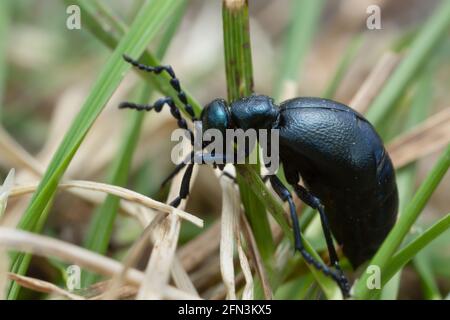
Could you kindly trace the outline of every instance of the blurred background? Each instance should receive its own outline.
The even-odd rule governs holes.
[[[81,30],[67,30],[66,25],[66,3],[55,0],[13,0],[0,3],[1,11],[8,2],[9,22],[0,27],[0,46],[4,61],[0,70],[0,119],[4,131],[2,139],[12,138],[15,149],[30,153],[37,166],[45,168],[74,117],[84,102],[93,83],[111,52],[85,29],[81,12]],[[293,90],[300,96],[322,96],[348,49],[354,53],[334,93],[335,100],[348,104],[384,53],[395,50],[420,28],[440,1],[400,0],[337,0],[325,2],[308,50],[300,62]],[[182,84],[202,105],[217,97],[226,98],[226,90],[222,30],[221,1],[189,0],[181,23],[162,62],[173,66]],[[277,96],[277,102],[290,97],[277,82],[282,64],[284,44],[291,19],[292,5],[288,0],[250,0],[250,23],[255,92]],[[66,176],[78,180],[106,181],[130,114],[116,108],[121,101],[134,99],[133,89],[142,79],[130,72],[96,122],[70,165]],[[168,113],[147,115],[135,154],[127,187],[160,201],[166,201],[168,190],[159,185],[174,166],[169,160],[172,146],[170,135],[177,125]],[[212,170],[206,166],[201,168],[192,188],[186,211],[194,213],[205,220],[207,229],[202,231],[188,223],[183,223],[179,244],[182,261],[189,266],[189,257],[183,257],[183,245],[217,224],[221,208],[221,188]],[[45,234],[76,244],[82,244],[96,206],[66,192],[59,192],[45,227]],[[448,37],[439,48],[440,52],[428,71],[430,83],[429,117],[449,107],[450,95],[450,41]],[[443,294],[450,290],[450,232],[446,233],[423,252]],[[119,260],[142,230],[134,219],[118,215],[107,254]],[[450,179],[448,174],[432,197],[420,219],[420,225],[424,227],[450,211]],[[215,295],[207,292],[211,284],[220,281],[217,264],[202,261],[189,267],[193,282],[206,297]],[[16,184],[37,180],[8,150],[0,150],[0,177],[2,182],[11,167],[16,169]],[[414,268],[409,267],[402,273],[401,299],[422,298],[421,280]],[[58,277],[58,263],[34,257],[30,275],[53,281]],[[109,0],[104,3],[128,24],[142,1]],[[21,197],[10,200],[5,222],[15,226],[30,198]],[[366,26],[366,8],[373,3],[381,8],[382,30],[368,30]],[[418,186],[437,159],[438,151],[419,159],[414,185]],[[389,123],[396,129],[403,127],[405,118],[401,114]],[[141,268],[145,266],[150,249],[142,260]],[[207,259],[218,260],[217,250]],[[382,138],[387,142],[393,137],[388,133]],[[38,294],[29,292],[30,297],[37,298]],[[151,100],[157,99],[160,95],[154,94]],[[150,49],[157,47],[150,43]]]

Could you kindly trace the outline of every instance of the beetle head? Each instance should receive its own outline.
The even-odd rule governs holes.
[[[201,116],[203,131],[210,129],[217,129],[224,134],[226,129],[230,127],[231,123],[230,118],[230,113],[226,101],[222,99],[216,99],[206,105],[202,112]]]

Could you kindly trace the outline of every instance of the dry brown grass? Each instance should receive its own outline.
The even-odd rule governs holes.
[[[220,216],[214,215],[210,227],[180,246],[180,228],[187,222],[203,228],[203,216],[188,212],[185,200],[177,210],[167,204],[132,190],[100,182],[106,169],[116,156],[123,125],[123,113],[117,112],[116,107],[127,95],[136,82],[134,78],[128,79],[115,94],[81,146],[58,188],[64,196],[68,194],[80,204],[88,204],[89,210],[84,209],[82,214],[85,219],[90,218],[92,207],[103,203],[107,194],[120,197],[120,213],[136,220],[141,228],[127,248],[124,257],[115,259],[89,251],[69,241],[49,237],[16,230],[15,227],[39,181],[55,150],[82,104],[89,86],[89,77],[80,74],[80,82],[60,87],[49,117],[47,138],[40,150],[32,154],[4,129],[0,126],[0,165],[5,169],[16,168],[15,178],[6,181],[0,189],[0,203],[11,202],[0,222],[0,298],[5,298],[4,293],[9,281],[15,281],[22,286],[35,291],[46,293],[55,298],[72,299],[113,299],[117,298],[158,299],[201,299],[206,298],[255,299],[255,282],[261,281],[264,299],[272,299],[274,295],[252,231],[242,209],[237,187],[230,179],[217,172],[205,182],[194,172],[191,186],[198,183],[199,193],[218,207]],[[73,293],[53,283],[36,278],[9,273],[9,259],[7,251],[21,251],[78,265],[103,276],[105,280],[97,283],[88,289],[97,290],[92,298],[84,291]],[[395,166],[399,168],[442,149],[450,140],[450,109],[446,108],[390,143],[388,149]],[[356,61],[350,78],[343,82],[339,91],[340,101],[350,101],[349,105],[364,114],[402,58],[388,51],[377,61]],[[331,74],[342,48],[348,39],[348,35],[333,42],[320,40],[308,59],[301,85],[289,81],[283,85],[281,97],[290,98],[308,92],[320,92],[326,80],[323,75]],[[168,135],[176,125],[167,111],[146,119],[133,163],[132,172],[150,158],[156,159],[156,174],[165,166],[158,159],[168,141]],[[223,64],[222,60],[213,61],[215,71],[210,74],[196,72],[204,61],[177,60],[181,48],[185,48],[184,40],[175,44],[174,54],[167,59],[179,64],[177,74],[207,79],[198,85],[196,96],[205,101],[212,95],[222,95],[225,87],[221,79],[223,72],[218,66]],[[270,10],[257,13],[262,23],[253,29],[261,49],[254,61],[266,67],[274,62],[274,52],[263,48],[271,48],[273,39],[285,26],[283,21],[272,28],[267,27],[276,18],[271,12],[275,5],[271,3]],[[172,181],[168,201],[179,192],[182,173]],[[338,21],[341,32],[351,34],[356,27],[349,21]],[[292,251],[277,252],[277,265],[285,265]],[[206,11],[198,13],[210,26],[217,20]],[[268,93],[272,84],[262,78],[258,90]],[[274,239],[281,240],[279,225],[271,224]],[[217,43],[211,38],[209,55],[216,55]],[[212,196],[214,183],[221,188],[217,196]],[[58,213],[71,209],[63,204],[58,207]],[[269,29],[267,34],[261,31],[264,25]],[[76,68],[91,69],[90,64]],[[192,50],[191,55],[200,54]],[[158,182],[162,177],[154,176]],[[226,168],[233,174],[233,168]],[[237,4],[243,1],[232,1]]]

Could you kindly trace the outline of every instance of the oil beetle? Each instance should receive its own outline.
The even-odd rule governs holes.
[[[228,106],[224,100],[215,99],[202,110],[201,119],[204,129],[215,128],[223,131],[228,128],[253,129],[279,129],[279,156],[284,168],[286,180],[300,199],[319,213],[331,263],[333,269],[315,260],[304,248],[295,207],[291,193],[276,175],[269,175],[269,182],[282,201],[288,202],[294,234],[295,247],[302,255],[305,260],[335,280],[339,285],[345,296],[349,295],[349,283],[341,270],[331,235],[335,237],[352,266],[356,268],[373,256],[395,223],[398,206],[398,196],[394,168],[380,138],[371,124],[361,115],[347,106],[331,100],[316,98],[295,98],[284,102],[277,106],[271,98],[263,95],[253,95],[235,101]],[[165,70],[171,77],[170,84],[176,90],[178,97],[191,120],[197,120],[175,74],[170,66],[146,66],[124,55],[125,60],[139,69],[158,74]],[[170,108],[171,114],[177,119],[179,127],[189,130],[172,98],[168,97],[157,100],[153,105],[139,105],[124,101],[119,107],[147,111],[154,110],[158,113],[166,103]],[[189,193],[189,185],[194,163],[180,163],[168,178],[169,180],[187,165],[179,195],[171,204],[176,207]],[[219,159],[221,155],[211,155]],[[304,186],[299,184],[301,178]]]

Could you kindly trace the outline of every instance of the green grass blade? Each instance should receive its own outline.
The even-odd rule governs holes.
[[[442,296],[440,293],[438,285],[433,273],[432,267],[427,254],[420,251],[413,259],[414,267],[420,277],[423,290],[423,294],[425,299],[430,300],[441,300]]]
[[[267,217],[264,213],[268,210],[278,222],[287,236],[292,240],[292,232],[284,216],[284,211],[281,205],[265,187],[259,176],[259,166],[249,165],[236,165],[238,181],[245,210],[250,222],[272,283],[272,288],[276,287],[276,276],[271,274],[274,248]],[[250,43],[248,23],[248,9],[247,2],[243,1],[241,5],[236,5],[236,1],[224,1],[223,12],[225,59],[227,78],[228,100],[233,101],[242,96],[251,94],[253,85]],[[324,291],[327,298],[334,299],[342,297],[339,289],[333,281],[311,266],[311,271]],[[320,261],[319,257],[306,240],[304,245],[310,253]]]
[[[399,246],[416,220],[432,194],[446,173],[450,165],[450,143],[439,160],[433,168],[405,210],[372,260],[368,265],[375,265],[379,267],[383,276],[385,275],[384,271],[395,251]],[[374,296],[378,290],[370,290],[366,284],[370,274],[364,273],[356,284],[354,292],[356,298],[363,299]]]
[[[363,37],[360,35],[358,35],[352,39],[346,50],[343,55],[331,80],[324,91],[321,97],[328,99],[332,99],[334,96],[341,82],[357,53],[363,42]]]
[[[286,86],[290,83],[297,84],[300,71],[301,65],[311,45],[314,34],[316,32],[321,12],[326,1],[320,0],[307,0],[303,1],[295,0],[291,0],[291,16],[286,38],[284,42],[284,49],[278,76],[275,82],[274,96],[276,100],[283,97]]]
[[[4,90],[6,82],[7,65],[6,64],[6,47],[8,43],[8,37],[10,18],[10,8],[11,2],[7,1],[0,1],[0,39],[2,39],[0,42],[0,120],[2,119],[3,107]]]
[[[408,244],[392,257],[384,270],[382,274],[382,284],[383,284],[407,263],[416,256],[417,253],[424,248],[435,239],[443,233],[449,230],[450,226],[450,214],[448,214],[441,219]]]
[[[411,106],[406,125],[404,129],[405,131],[411,129],[425,119],[431,107],[433,89],[432,74],[435,69],[427,68],[417,83],[417,89],[411,101],[413,102],[407,101],[407,104]],[[404,211],[406,206],[410,201],[414,193],[414,189],[416,176],[416,165],[414,163],[400,169],[396,172],[398,191],[399,189],[399,215]],[[380,297],[383,300],[393,300],[397,299],[401,276],[401,269],[383,288]]]
[[[11,268],[12,272],[23,275],[27,272],[32,256],[31,254],[18,254],[14,260],[12,260]],[[11,282],[8,292],[8,299],[16,299],[20,296],[21,288],[16,282]],[[45,222],[45,218],[52,206],[53,196],[45,207],[41,218],[38,222],[38,226],[42,226]]]
[[[373,102],[367,114],[367,118],[376,128],[380,125],[391,109],[404,93],[407,87],[417,74],[418,71],[429,61],[431,56],[435,53],[435,49],[447,35],[450,22],[450,1],[442,1],[441,5],[437,7],[436,11],[429,19],[413,42],[406,57],[397,68],[393,74],[386,83],[381,92]]]
[[[135,150],[141,129],[145,114],[144,112],[132,112],[129,116],[129,124],[125,132],[124,139],[117,155],[116,160],[112,165],[111,176],[109,179],[109,183],[114,185],[123,186],[127,183],[132,161],[132,156]],[[93,251],[101,253],[106,253],[113,229],[113,226],[119,206],[119,198],[109,195],[103,204],[96,212],[90,225],[85,242],[85,247]],[[177,11],[163,37],[157,53],[158,57],[163,56],[181,20],[185,6],[181,6]],[[140,87],[136,102],[144,104],[148,102],[152,93],[152,89],[148,83],[144,83]],[[96,274],[92,273],[87,273],[82,279],[84,288],[94,283],[98,278]],[[102,6],[102,10],[109,17],[114,20],[115,15],[109,12],[108,8]]]
[[[89,227],[84,246],[86,248],[99,253],[106,253],[113,230],[114,223],[118,210],[120,199],[114,196],[108,195],[102,205],[95,213]],[[132,161],[132,157],[137,144],[138,139],[144,117],[144,113],[134,112],[129,115],[130,117],[129,122],[124,135],[124,139],[113,164],[112,165],[111,176],[108,180],[111,185],[124,186],[127,182]],[[139,96],[136,100],[137,103],[148,103],[151,93],[147,83],[140,87]],[[96,274],[92,273],[87,273],[82,279],[84,288],[94,283],[98,278]]]
[[[83,13],[83,23],[92,34],[100,41],[108,47],[112,49],[116,48],[121,38],[117,34],[111,33],[99,19],[97,13],[98,8],[91,1],[79,0],[64,0],[68,4],[75,3],[80,6]],[[176,93],[169,84],[170,78],[165,72],[157,75],[140,72],[138,73],[144,80],[148,82],[164,95],[172,97],[176,101],[180,102]],[[145,64],[154,66],[163,64],[157,57],[147,50],[141,56],[139,60]],[[194,110],[197,117],[200,113],[202,108],[200,104],[189,92],[186,88],[183,88],[186,94],[187,98]],[[120,34],[126,32],[129,28],[121,21],[114,20],[116,32]],[[185,5],[186,1],[178,0],[177,7]],[[179,108],[182,113],[186,114],[185,109]],[[102,10],[107,10],[103,5]],[[105,16],[110,16],[110,14],[105,14]]]
[[[225,0],[223,4],[223,31],[224,39],[225,61],[227,85],[227,92],[228,98],[231,102],[240,98],[240,97],[247,96],[253,93],[253,77],[251,49],[249,29],[248,6],[247,1],[229,1]]]
[[[126,19],[128,23],[131,23],[132,21],[138,13],[146,0],[133,0],[131,5],[131,9],[130,9]]]
[[[97,20],[101,19],[105,20],[107,26],[113,30],[120,35],[122,35],[126,32],[127,28],[126,23],[122,22],[120,18],[106,5],[104,1],[98,0],[89,0],[91,6],[96,10],[98,18]]]
[[[248,4],[247,1],[238,2],[224,0],[222,9],[224,46],[228,101],[231,102],[253,93],[253,78],[251,49],[249,29]],[[264,205],[258,199],[243,179],[237,174],[237,180],[239,187],[241,199],[250,224],[263,261],[270,279],[273,279],[272,272],[273,266],[272,264],[275,247],[268,219]],[[259,172],[259,165],[248,164],[244,166],[250,167],[257,172]],[[259,298],[260,289],[255,293]]]
[[[30,231],[39,232],[38,225],[39,220],[45,220],[46,216],[45,209],[56,191],[57,185],[90,128],[131,66],[123,61],[122,56],[125,52],[132,57],[139,57],[143,52],[150,41],[165,22],[168,16],[174,13],[177,8],[183,2],[175,0],[153,0],[144,6],[134,21],[129,31],[122,39],[100,73],[88,97],[59,146],[48,167],[23,217],[19,223],[19,228]],[[9,293],[7,298],[14,299],[17,295]],[[17,260],[19,254],[15,254],[13,261]],[[14,268],[12,272],[18,272]],[[25,270],[21,269],[22,275]]]
[[[293,243],[293,232],[286,219],[284,210],[280,202],[272,196],[272,193],[268,191],[258,174],[252,169],[242,165],[237,165],[236,167],[239,174],[245,180],[247,184],[258,198],[264,205],[282,229],[285,236],[290,239],[291,243]],[[322,273],[309,264],[307,265],[315,279],[322,289],[325,295],[329,299],[342,299],[342,294],[338,286],[333,280]],[[314,258],[320,262],[322,262],[321,258],[304,237],[303,238],[303,243],[306,249]]]

